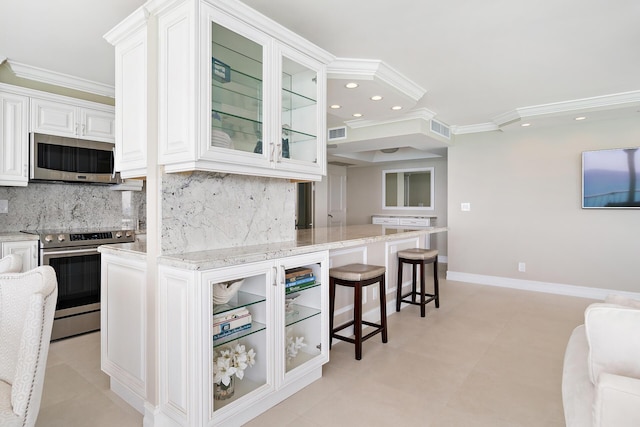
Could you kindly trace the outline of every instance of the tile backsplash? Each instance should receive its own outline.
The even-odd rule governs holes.
[[[80,184],[50,183],[31,183],[26,187],[0,187],[0,200],[8,200],[8,213],[0,215],[0,232],[14,232],[22,230],[48,229],[117,228],[136,228],[138,221],[146,218],[145,192],[141,191],[112,191],[109,186]]]

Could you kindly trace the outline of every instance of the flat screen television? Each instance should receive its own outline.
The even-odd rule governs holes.
[[[640,148],[622,148],[582,152],[582,208],[628,208],[640,208]]]

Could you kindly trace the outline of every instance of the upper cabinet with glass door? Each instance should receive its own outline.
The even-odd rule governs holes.
[[[239,2],[211,0],[185,0],[182,4],[168,11],[163,11],[158,15],[159,41],[159,102],[160,106],[159,161],[167,172],[198,170],[235,173],[305,180],[319,180],[326,172],[326,120],[325,115],[326,93],[326,64],[332,56]],[[198,34],[198,40],[193,40],[193,34]]]

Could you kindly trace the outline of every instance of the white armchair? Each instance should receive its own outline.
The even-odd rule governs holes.
[[[21,272],[22,268],[22,257],[16,254],[10,254],[0,259],[0,274],[7,273],[17,273]]]
[[[563,403],[567,427],[595,426],[600,427],[640,427],[640,302],[622,297],[614,296],[609,298],[603,303],[591,304],[585,311],[585,324],[577,327],[571,335],[565,354],[562,385]]]
[[[42,394],[47,357],[57,297],[57,282],[55,271],[49,266],[42,266],[24,273],[0,274],[0,427],[27,426],[34,426],[38,415]]]

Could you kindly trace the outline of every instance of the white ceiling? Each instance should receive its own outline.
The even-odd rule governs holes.
[[[395,115],[407,113],[413,107],[434,113],[436,119],[451,126],[469,129],[525,116],[531,107],[632,92],[632,103],[623,105],[627,112],[638,112],[640,84],[640,2],[636,0],[542,0],[538,1],[498,0],[473,1],[465,0],[347,0],[302,1],[298,0],[243,0],[250,6],[340,58],[380,60],[426,92],[422,98]],[[16,1],[3,0],[0,4],[0,59],[4,56],[11,62],[21,63],[110,85],[114,82],[114,49],[101,37],[112,27],[142,4],[144,0],[38,0]],[[373,106],[366,91],[376,92],[376,82],[362,91],[363,98],[354,103],[355,96],[343,92],[341,80],[329,82],[329,103],[345,104],[339,113],[331,112],[330,125],[346,119],[357,109],[369,120],[388,118],[391,112],[380,102]],[[377,88],[389,103],[399,94],[381,83]]]

